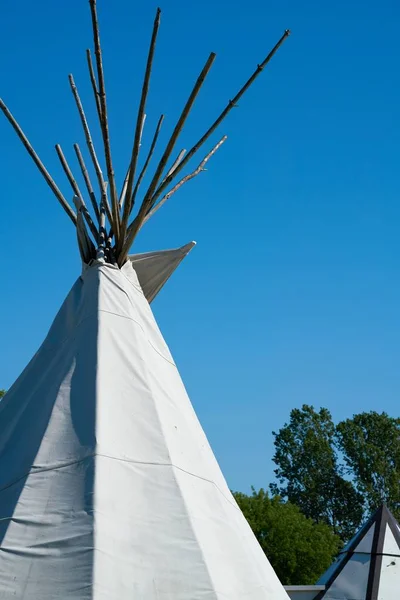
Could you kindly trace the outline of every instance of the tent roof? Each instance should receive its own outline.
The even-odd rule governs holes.
[[[315,600],[394,600],[398,598],[398,591],[400,587],[400,529],[399,525],[386,505],[382,505],[370,518],[347,545],[343,549],[336,560],[316,584],[325,584],[325,590],[318,595]]]
[[[289,600],[283,588],[232,495],[191,404],[171,354],[145,298],[131,261],[121,268],[98,261],[86,268],[69,293],[40,349],[0,403],[0,599],[5,600],[132,600]]]

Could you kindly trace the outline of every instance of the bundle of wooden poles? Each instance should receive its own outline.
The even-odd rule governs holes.
[[[82,259],[87,263],[96,258],[121,266],[125,263],[131,246],[144,223],[184,184],[203,171],[206,164],[228,137],[223,136],[194,169],[178,180],[178,176],[217,128],[251,85],[289,35],[289,29],[285,32],[266,57],[202,136],[189,151],[181,150],[173,162],[169,165],[173,151],[198,94],[217,55],[211,53],[197,79],[154,172],[147,190],[142,194],[138,210],[134,211],[143,179],[151,161],[165,115],[160,116],[147,155],[139,172],[138,167],[142,136],[146,116],[145,112],[161,12],[159,8],[155,17],[143,82],[131,155],[122,190],[118,195],[116,184],[110,144],[105,84],[96,0],[89,0],[93,30],[96,76],[90,50],[87,50],[87,62],[102,136],[107,177],[103,174],[84,110],[73,76],[69,74],[69,80],[84,132],[87,146],[97,178],[98,190],[94,190],[80,147],[74,143],[74,149],[86,187],[91,206],[90,211],[59,143],[55,147],[62,166],[72,188],[75,212],[47,170],[14,117],[0,98],[0,107],[11,124],[48,184],[71,220],[76,226],[79,247]]]

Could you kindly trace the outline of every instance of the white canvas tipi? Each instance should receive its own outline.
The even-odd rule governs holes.
[[[134,179],[144,120],[144,107],[160,12],[155,21],[139,112],[132,156],[121,197],[116,197],[111,163],[101,55],[95,0],[91,0],[97,67],[97,82],[92,78],[104,144],[109,187],[99,173],[98,203],[78,146],[77,154],[94,211],[89,212],[59,146],[58,153],[73,188],[77,213],[68,204],[4,103],[0,105],[76,227],[83,264],[82,272],[62,306],[42,346],[0,404],[0,600],[285,600],[286,594],[230,492],[188,398],[174,362],[155,321],[149,304],[193,244],[179,250],[127,257],[128,249],[144,221],[187,179],[187,175],[163,196],[163,187],[170,184],[184,160],[175,161],[168,171],[167,163],[177,137],[175,130],[133,222],[128,222],[142,176]],[[99,165],[78,93],[71,77],[72,86],[96,173]],[[287,32],[261,66],[263,67],[286,36]]]
[[[400,591],[400,528],[397,522],[387,507],[382,505],[339,554],[338,558],[318,582],[319,585],[325,585],[325,589],[316,596],[315,600],[398,600]]]

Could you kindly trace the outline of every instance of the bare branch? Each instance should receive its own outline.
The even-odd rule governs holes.
[[[74,149],[78,160],[87,189],[89,196],[91,200],[94,212],[98,221],[100,216],[99,209],[95,195],[93,190],[88,171],[85,164],[81,151],[78,144],[74,144]]]
[[[64,171],[69,181],[71,186],[74,193],[78,198],[81,205],[81,210],[86,220],[94,238],[97,242],[98,236],[98,232],[87,209],[85,202],[70,168],[61,148],[61,147],[58,143],[55,147],[57,154],[59,158]]]
[[[124,263],[130,247],[134,239],[143,219],[146,215],[147,211],[152,205],[152,197],[157,187],[167,162],[169,159],[179,135],[183,128],[190,111],[206,77],[216,57],[215,53],[211,53],[197,80],[180,116],[170,139],[164,152],[148,189],[143,200],[137,216],[134,222],[134,225],[124,243],[119,259],[120,266]]]
[[[118,204],[118,200],[112,163],[108,123],[105,86],[99,30],[96,4],[96,0],[89,0],[90,7],[91,11],[94,41],[97,68],[99,92],[101,111],[101,117],[100,121],[102,133],[104,148],[110,192],[112,207],[113,224],[112,224],[116,239],[118,241],[120,226],[120,217]]]
[[[233,108],[236,107],[239,100],[255,80],[269,62],[280,47],[290,34],[290,30],[286,30],[282,36],[261,64],[258,65],[256,69],[232,100],[230,100],[225,108],[207,131],[193,147],[171,175],[166,178],[159,187],[151,199],[151,205],[154,205],[157,200],[171,182],[174,177],[184,168],[193,156],[207,140],[226,117]]]
[[[136,126],[135,134],[130,163],[126,192],[126,197],[121,224],[121,234],[119,242],[119,249],[121,249],[124,242],[129,216],[131,212],[134,201],[132,194],[133,185],[136,171],[139,153],[141,134],[144,122],[143,118],[149,89],[151,73],[158,31],[160,23],[160,15],[162,11],[158,8],[156,13],[149,50],[138,112]]]
[[[90,49],[87,49],[86,52],[88,66],[90,78],[95,99],[100,124],[102,119],[102,114],[99,94],[96,79],[92,62],[91,54]]]
[[[74,96],[84,131],[87,144],[94,166],[98,180],[100,191],[102,195],[105,183],[103,175],[95,150],[90,131],[81,100],[72,74],[70,74],[69,79],[72,92]],[[107,198],[105,200],[105,209],[112,228],[114,225],[113,220]]]
[[[183,185],[192,179],[200,173],[205,170],[205,166],[209,160],[217,151],[226,140],[227,136],[225,135],[214,147],[205,157],[194,171],[181,179],[160,201],[150,210],[146,216],[143,221],[142,226],[146,223],[155,212],[158,211],[165,202]]]
[[[45,167],[38,155],[35,151],[24,133],[18,123],[2,100],[0,98],[0,108],[12,126],[39,170],[58,200],[73,223],[76,225],[77,219],[76,215],[72,208]]]

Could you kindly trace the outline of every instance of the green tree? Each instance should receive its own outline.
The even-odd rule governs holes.
[[[364,496],[369,512],[373,512],[383,501],[387,504],[397,518],[400,518],[400,419],[390,417],[387,413],[364,412],[342,422],[338,424],[337,429],[338,446],[343,454],[345,464],[355,483],[357,490]]]
[[[297,507],[290,503],[284,501],[277,496],[270,498],[262,488],[257,492],[253,489],[252,494],[234,493],[236,500],[249,523],[263,550],[267,556],[282,583],[288,585],[313,584],[324,571],[328,568],[339,549],[341,543],[339,537],[334,534],[330,527],[324,524],[317,524],[311,519],[305,517]]]
[[[5,395],[6,391],[7,390],[4,390],[0,389],[0,399]]]
[[[274,437],[275,453],[273,459],[278,468],[274,470],[278,483],[270,485],[272,493],[280,496],[297,505],[305,516],[312,518],[317,523],[326,523],[345,541],[351,537],[363,519],[364,505],[362,494],[357,491],[351,481],[345,479],[343,466],[338,461],[336,447],[336,429],[329,411],[323,407],[318,413],[312,406],[305,405],[300,409],[291,410],[289,422],[277,433],[273,432]]]

